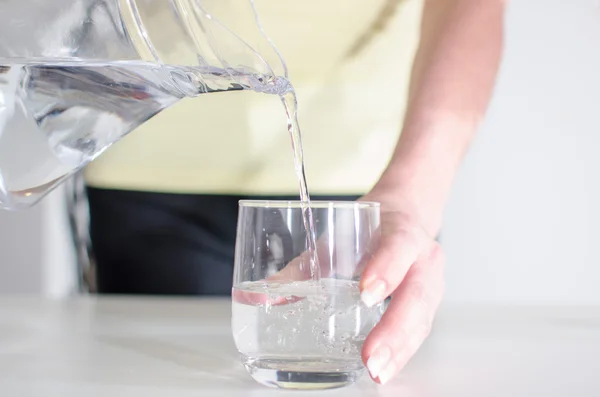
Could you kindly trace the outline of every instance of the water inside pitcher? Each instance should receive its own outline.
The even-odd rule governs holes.
[[[153,116],[183,98],[207,93],[245,89],[280,94],[287,89],[285,64],[261,29],[251,0],[5,0],[0,2],[0,209],[20,209],[32,206],[65,179],[85,166],[122,137]]]

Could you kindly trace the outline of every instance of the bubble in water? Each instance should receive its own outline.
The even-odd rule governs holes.
[[[236,340],[241,352],[252,357],[268,356],[275,355],[287,358],[296,359],[306,356],[328,359],[360,360],[360,350],[366,335],[373,325],[372,321],[378,318],[376,310],[359,307],[355,299],[348,294],[351,289],[335,284],[340,281],[336,279],[334,284],[329,285],[323,293],[312,289],[308,293],[306,283],[299,282],[295,285],[284,284],[277,290],[269,290],[269,295],[279,300],[293,296],[302,298],[290,304],[284,301],[285,305],[272,305],[268,313],[263,307],[257,311],[255,306],[234,303],[234,316],[238,321],[234,328],[239,331],[243,324],[251,324],[253,334],[246,333]],[[252,292],[258,293],[261,287],[250,284],[244,287],[244,291],[254,288]],[[251,322],[245,319],[256,319]]]

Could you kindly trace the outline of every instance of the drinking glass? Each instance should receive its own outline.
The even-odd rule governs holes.
[[[290,389],[322,389],[340,387],[354,383],[364,372],[365,368],[361,360],[361,349],[366,336],[379,321],[384,310],[383,303],[369,308],[360,301],[359,281],[363,270],[377,247],[380,235],[380,217],[379,204],[371,202],[311,202],[310,206],[316,239],[316,256],[310,253],[303,215],[308,214],[300,201],[253,201],[240,201],[236,246],[233,290],[232,327],[235,342],[245,368],[256,381],[267,386]]]

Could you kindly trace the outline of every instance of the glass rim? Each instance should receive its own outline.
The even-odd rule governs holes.
[[[338,209],[375,209],[380,208],[380,203],[372,201],[337,201],[315,200],[310,200],[310,209],[325,209],[329,208]],[[254,208],[267,208],[290,209],[302,209],[302,200],[261,200],[251,199],[249,200],[239,200],[238,204],[241,207]]]

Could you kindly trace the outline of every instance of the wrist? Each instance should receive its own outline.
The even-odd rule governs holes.
[[[384,210],[411,212],[433,236],[438,234],[440,229],[444,210],[455,176],[478,125],[474,118],[457,116],[442,112],[425,112],[428,116],[413,111],[407,121],[391,161],[372,191],[373,195],[383,200]]]
[[[398,213],[402,213],[410,223],[417,224],[428,232],[430,236],[434,237],[439,234],[441,226],[445,200],[438,195],[431,196],[420,191],[410,184],[399,181],[392,181],[382,178],[363,199],[381,202],[381,213],[391,212]]]
[[[404,160],[398,159],[390,164],[380,179],[373,188],[370,194],[382,202],[382,211],[398,211],[407,213],[421,224],[432,236],[436,236],[440,231],[444,211],[457,168],[441,161],[429,161],[425,158],[418,158],[412,162],[407,156]]]

